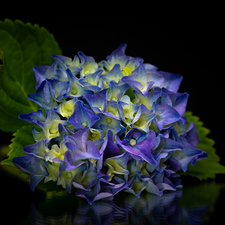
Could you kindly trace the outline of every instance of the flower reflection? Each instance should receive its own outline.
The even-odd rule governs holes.
[[[118,224],[122,225],[135,224],[188,224],[193,225],[202,224],[204,216],[208,210],[208,206],[206,205],[188,208],[182,207],[179,203],[179,201],[182,196],[182,189],[175,192],[166,192],[163,196],[159,196],[147,193],[139,198],[130,194],[118,194],[113,201],[100,200],[95,202],[91,205],[87,203],[84,199],[80,199],[75,196],[71,198],[67,193],[47,199],[37,205],[33,204],[31,208],[31,212],[30,217],[26,219],[26,224],[33,224],[34,221],[40,224],[64,224],[68,225],[77,224],[92,224],[99,225]]]

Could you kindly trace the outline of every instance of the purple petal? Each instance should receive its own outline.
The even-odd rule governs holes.
[[[19,118],[30,123],[32,123],[36,124],[36,120],[40,120],[40,121],[44,122],[46,118],[44,116],[41,109],[37,110],[36,112],[34,112],[27,114],[21,114],[20,113]]]
[[[87,200],[90,205],[95,201],[102,199],[106,199],[106,198],[110,200],[112,199],[113,195],[112,193],[103,192],[96,195],[95,196],[94,198],[93,195],[90,191],[79,190],[74,194],[79,197],[84,198]]]
[[[121,71],[120,65],[119,64],[115,64],[113,68],[106,74],[101,76],[103,80],[104,81],[108,83],[110,83],[110,81],[115,81],[117,84],[119,81],[123,76],[123,75]]]
[[[83,102],[81,101],[77,101],[76,104],[75,109],[72,115],[69,117],[68,122],[75,126],[75,127],[79,128],[92,127],[100,118],[97,116],[90,110],[85,107]]]
[[[183,78],[180,75],[167,72],[161,71],[158,72],[164,77],[164,81],[162,85],[160,86],[164,87],[170,91],[175,92],[175,94],[178,90],[181,82]]]
[[[145,190],[149,192],[150,193],[161,196],[163,193],[164,192],[159,190],[159,189],[154,183],[151,179],[147,179],[149,180],[146,182],[148,182]]]
[[[127,46],[128,45],[124,43],[122,44],[108,56],[107,55],[106,59],[109,60],[114,56],[114,57],[117,56],[125,56],[125,51]]]
[[[36,79],[37,82],[35,87],[38,88],[39,88],[39,87],[44,80],[49,79],[59,79],[59,76],[58,76],[56,71],[57,67],[57,63],[54,63],[50,66],[37,66],[32,69],[35,75]]]
[[[70,171],[71,170],[75,169],[85,163],[85,162],[76,161],[76,158],[75,158],[73,153],[71,153],[73,152],[69,150],[65,152],[64,157],[65,164],[66,166],[66,170]]]
[[[28,99],[35,102],[36,103],[47,111],[51,109],[56,109],[58,106],[57,102],[54,99],[52,95],[50,90],[50,86],[48,82],[46,80],[44,81],[43,81],[36,92],[28,95]]]
[[[188,143],[195,147],[196,147],[199,141],[199,140],[195,124],[192,122],[191,122],[186,132],[181,136],[184,136]]]
[[[45,155],[48,150],[48,149],[46,145],[44,140],[43,139],[38,142],[34,144],[30,145],[27,146],[23,148],[23,151],[28,154],[32,154],[37,157],[40,158],[44,158]]]
[[[24,155],[26,156],[22,156],[13,158],[13,163],[19,167],[22,170],[30,174],[42,176],[48,176],[48,174],[44,166],[44,160],[41,159],[36,157],[33,155]]]
[[[180,143],[175,141],[168,138],[166,138],[165,141],[166,141],[164,147],[163,146],[163,151],[167,151],[167,152],[169,151],[182,150],[184,146]]]
[[[87,101],[92,109],[95,113],[105,112],[106,111],[107,101],[107,97],[108,89],[105,89],[101,91],[93,94],[85,94],[84,97]]]
[[[87,141],[87,151],[85,152],[81,151],[75,154],[74,157],[75,161],[78,161],[86,159],[98,159],[100,158],[100,154],[99,151],[92,141]]]
[[[154,145],[156,138],[154,131],[151,130],[146,136],[144,139],[139,142],[137,140],[137,144],[133,146],[128,143],[124,145],[117,136],[116,139],[117,143],[128,152],[132,154],[136,155],[140,157],[152,165],[156,165],[157,163],[153,157],[151,151],[151,150]]]
[[[159,105],[155,103],[153,105],[154,107],[157,120],[159,129],[161,130],[164,126],[175,122],[181,119],[181,117],[177,111],[172,107],[166,104],[163,104]]]
[[[179,162],[183,171],[185,172],[187,171],[187,167],[188,163],[189,163],[194,159],[195,161],[196,157],[200,156],[205,153],[201,150],[196,148],[190,144],[189,144],[185,138],[186,137],[180,136],[180,139],[184,147],[183,151],[179,151],[178,154],[178,156],[174,156],[175,159],[176,157]]]
[[[35,189],[35,188],[40,181],[45,177],[43,176],[41,176],[37,175],[39,176],[31,174],[30,175],[30,188],[33,192]]]
[[[50,84],[50,88],[52,95],[53,96],[55,100],[60,101],[66,97],[67,97],[67,93],[69,92],[70,88],[70,82],[68,81],[64,81],[64,82],[56,80],[50,79],[52,80],[48,80],[49,84]]]
[[[189,96],[187,93],[181,94],[183,93],[175,93],[168,90],[164,88],[162,88],[161,100],[161,104],[167,104],[171,106],[183,117],[186,110],[187,101]]]
[[[115,143],[113,139],[113,132],[110,130],[108,130],[106,135],[105,139],[107,143],[107,144],[104,151],[104,157],[107,158],[113,157],[121,154],[121,153],[118,147]]]

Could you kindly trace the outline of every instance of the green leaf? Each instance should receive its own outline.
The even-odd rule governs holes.
[[[29,124],[26,122],[18,119],[18,115],[35,111],[40,107],[37,104],[27,99],[28,94],[36,92],[35,86],[36,82],[32,68],[36,66],[50,65],[54,62],[50,55],[56,54],[61,55],[62,53],[53,35],[48,32],[44,27],[39,27],[36,23],[33,27],[30,23],[25,24],[18,20],[12,21],[7,18],[4,22],[0,21],[0,63],[1,61],[0,67],[0,129],[6,132],[14,132],[21,127]]]
[[[18,131],[12,135],[15,136],[12,140],[12,145],[11,143],[9,147],[12,148],[8,154],[8,158],[2,161],[1,164],[4,165],[8,165],[15,166],[12,162],[13,158],[16,157],[22,156],[27,154],[23,152],[23,148],[28,145],[34,144],[35,142],[35,141],[32,134],[32,126],[25,126],[21,128]]]
[[[225,173],[225,167],[219,163],[220,159],[216,152],[215,148],[213,147],[215,143],[213,140],[207,137],[210,131],[207,128],[203,127],[203,122],[199,121],[198,117],[191,114],[193,113],[190,112],[186,112],[185,115],[188,121],[188,126],[192,120],[195,123],[197,131],[199,138],[199,142],[197,146],[197,148],[202,150],[208,153],[208,158],[197,161],[195,165],[194,166],[188,165],[188,169],[187,172],[180,174],[188,174],[196,177],[200,179],[200,180],[210,178],[215,178],[216,174],[223,173]]]

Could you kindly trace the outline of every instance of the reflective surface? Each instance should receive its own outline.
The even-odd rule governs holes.
[[[0,187],[1,195],[1,218],[8,224],[64,224],[68,225],[73,224],[105,224],[103,225],[112,224],[139,224],[189,224],[193,225],[202,224],[221,224],[224,218],[225,186],[225,175],[218,175],[216,179],[201,182],[196,178],[185,176],[182,177],[182,183],[184,187],[174,192],[166,192],[162,197],[142,192],[141,198],[137,198],[133,195],[126,193],[120,193],[116,195],[113,201],[97,201],[89,205],[86,200],[63,192],[46,192],[38,188],[34,192],[30,191],[29,183],[23,176],[18,174],[14,168],[9,166],[0,166],[1,183]],[[3,148],[1,152],[4,156]],[[4,158],[0,157],[1,161]]]
[[[75,208],[72,201],[68,199],[67,203],[62,198],[66,196],[59,196],[53,199],[48,199],[40,203],[38,206],[32,205],[30,215],[24,220],[22,224],[30,224],[34,221],[44,224],[122,224],[188,224],[202,224],[203,217],[207,212],[209,207],[206,205],[189,208],[183,207],[178,203],[182,195],[182,191],[178,191],[175,193],[168,193],[161,197],[149,195],[143,196],[143,198],[138,199],[130,195],[126,197],[118,198],[115,202],[105,201],[94,202],[91,206],[84,202],[79,202],[81,205]],[[57,206],[58,214],[52,212],[53,214],[47,212],[51,207],[51,210],[56,208]],[[71,205],[65,212],[65,205]]]
[[[0,203],[5,206],[1,211],[2,217],[7,218],[7,224],[64,224],[68,225],[73,224],[105,224],[122,224],[120,225],[135,224],[188,224],[194,225],[201,224],[215,224],[223,218],[222,211],[223,207],[218,205],[225,200],[223,197],[225,193],[225,183],[221,183],[213,181],[203,182],[197,182],[192,178],[184,179],[184,188],[180,189],[175,192],[166,192],[162,197],[146,193],[139,198],[129,194],[118,194],[113,201],[96,201],[90,206],[85,199],[77,198],[76,196],[61,192],[57,193],[51,192],[46,193],[40,190],[35,190],[34,194],[29,189],[29,183],[15,179],[13,180],[10,174],[5,171],[1,171],[1,174],[9,179],[8,187],[5,186],[3,195],[8,196]],[[189,184],[191,182],[196,184]]]

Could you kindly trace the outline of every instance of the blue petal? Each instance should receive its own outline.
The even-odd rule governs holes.
[[[191,122],[188,128],[185,133],[186,134],[181,135],[186,139],[188,143],[195,147],[196,147],[199,141],[199,140],[195,124],[192,122]]]
[[[61,82],[61,81],[50,79],[52,80],[48,80],[48,81],[50,85],[51,89],[50,88],[53,97],[56,101],[60,101],[67,97],[68,93],[70,89],[70,82],[68,81]]]
[[[124,56],[125,55],[125,51],[127,46],[128,45],[124,43],[122,44],[108,56],[107,55],[106,59],[109,60],[114,56],[114,57],[117,56]]]
[[[40,181],[45,177],[43,176],[30,174],[30,188],[33,192],[35,189],[35,188]]]
[[[180,75],[167,72],[161,71],[158,72],[164,77],[164,81],[162,85],[161,86],[161,87],[165,87],[167,89],[172,92],[175,92],[175,94],[178,90],[181,82],[183,78]]]
[[[178,160],[183,171],[185,172],[187,171],[187,167],[188,163],[190,163],[193,159],[195,160],[196,158],[204,153],[203,151],[194,147],[190,144],[189,144],[185,138],[186,137],[180,136],[181,141],[184,146],[184,147],[183,151],[179,151],[174,158],[176,158]]]
[[[114,136],[117,132],[119,136],[120,135],[125,132],[125,127],[123,127],[119,121],[113,118],[103,114],[104,113],[97,113],[98,117],[100,117],[100,121],[99,119],[93,126],[94,129],[101,129],[103,132],[105,137],[108,129],[114,131]]]
[[[97,64],[92,56],[86,56],[83,52],[79,51],[81,52],[78,52],[78,56],[80,57],[82,69],[80,72],[80,76],[83,77],[88,76],[88,75],[93,73],[97,71],[98,69],[98,64]]]
[[[153,71],[158,69],[156,66],[149,63],[144,63],[144,66],[147,72]]]
[[[144,106],[150,110],[152,109],[152,106],[155,101],[156,103],[156,100],[160,97],[161,93],[162,92],[158,90],[149,92],[148,93],[146,97],[141,93],[138,92],[134,90],[133,92],[136,97],[138,101],[139,106],[141,104],[146,105]]]
[[[113,68],[106,74],[101,76],[104,82],[105,81],[108,85],[110,82],[111,81],[115,81],[117,84],[119,81],[123,76],[123,73],[122,75],[121,69],[119,64],[115,64]]]
[[[115,143],[113,139],[113,132],[110,130],[108,130],[106,135],[105,140],[107,143],[107,144],[104,150],[104,158],[108,158],[117,156],[121,154],[121,153],[118,147]]]
[[[175,141],[168,138],[166,138],[165,141],[166,141],[164,147],[163,146],[163,151],[167,151],[167,152],[169,151],[182,150],[184,146],[180,143]]]
[[[68,120],[68,122],[72,124],[75,127],[79,128],[92,127],[100,118],[97,116],[90,110],[85,107],[83,102],[81,101],[77,101],[75,107],[75,109],[73,113]]]
[[[180,120],[181,118],[180,114],[172,107],[166,104],[163,104],[159,105],[155,103],[153,105],[154,111],[156,115],[157,120],[159,129],[161,130],[164,126],[175,122]]]
[[[57,63],[54,63],[50,66],[37,66],[33,68],[33,71],[35,75],[36,79],[37,82],[35,87],[38,88],[39,88],[39,87],[44,80],[49,79],[59,79],[59,76],[56,71],[57,67]]]
[[[27,146],[23,148],[23,151],[28,154],[32,154],[37,157],[40,158],[44,158],[45,155],[48,151],[49,150],[46,145],[44,140],[43,139],[38,142],[34,144],[30,145]]]
[[[153,112],[148,110],[143,104],[141,104],[136,115],[135,116],[132,122],[133,127],[135,127],[140,130],[142,130],[147,133],[149,131],[149,127],[151,123],[151,122],[155,117],[156,116]]]
[[[152,147],[153,148],[156,138],[155,133],[151,130],[148,134],[140,136],[140,132],[137,132],[137,136],[136,138],[135,130],[136,129],[132,130],[132,137],[135,141],[136,144],[131,144],[129,141],[133,139],[128,139],[128,141],[125,141],[121,142],[121,141],[118,136],[116,136],[116,140],[117,144],[121,146],[124,150],[132,154],[136,155],[140,157],[152,165],[156,165],[157,163],[153,157],[151,151]],[[131,132],[127,135],[131,136]],[[128,138],[126,137],[125,137],[125,140]]]
[[[75,169],[85,163],[84,161],[77,161],[75,157],[74,158],[74,154],[71,150],[67,150],[69,151],[65,152],[64,157],[65,164],[66,166],[66,170],[70,171],[71,170]],[[70,146],[69,144],[68,147]]]
[[[94,91],[94,92],[102,90],[104,88],[104,84],[100,77],[100,76],[103,71],[104,70],[97,70],[95,73],[91,74],[88,76],[84,78],[79,79],[79,83],[89,90]]]
[[[133,89],[142,94],[146,97],[150,88],[154,86],[159,86],[161,85],[163,81],[163,77],[157,72],[155,71],[147,72],[144,67],[142,63],[132,72],[132,74],[131,75],[124,77],[121,80],[126,83],[130,85]]]
[[[80,198],[84,198],[89,202],[87,203],[91,204],[95,201],[102,199],[112,199],[113,195],[111,192],[100,192],[101,188],[101,183],[104,183],[104,181],[103,179],[99,179],[99,180],[96,185],[92,188],[93,189],[88,191],[84,190],[79,190],[74,194],[77,196],[82,197]]]
[[[119,100],[118,98],[118,94],[122,93],[123,94],[128,90],[129,86],[129,85],[122,82],[119,82],[118,85],[115,81],[111,80],[113,81],[110,81],[109,85],[108,96],[108,100],[111,101],[115,101]]]
[[[37,110],[36,112],[34,112],[27,114],[21,114],[20,113],[19,118],[30,123],[32,123],[36,124],[37,119],[38,120],[44,122],[46,118],[44,116],[41,109]]]
[[[75,162],[86,159],[98,159],[100,158],[100,154],[98,149],[92,141],[87,141],[86,146],[87,144],[86,151],[82,151],[81,149],[76,146],[70,143],[67,143],[66,146],[70,149],[72,150],[73,156],[73,162]],[[78,150],[80,149],[80,151]],[[71,154],[70,155],[71,157]]]
[[[75,54],[74,60],[73,58],[73,62],[71,58],[65,56],[57,55],[52,55],[52,58],[60,65],[60,69],[63,69],[65,71],[66,69],[70,69],[73,74],[73,75],[77,75],[82,69],[82,67],[80,65],[79,59]]]
[[[68,79],[70,83],[70,90],[68,94],[68,97],[72,97],[72,98],[76,97],[80,97],[84,95],[85,94],[92,94],[93,92],[94,91],[84,89],[79,82],[79,79],[75,77],[69,69],[67,69],[66,72],[68,76]]]
[[[28,99],[35,102],[36,103],[47,111],[51,109],[56,109],[58,106],[57,102],[54,99],[51,93],[50,86],[46,79],[45,81],[43,81],[36,92],[28,95]]]
[[[148,182],[145,190],[150,193],[161,196],[163,193],[164,192],[159,190],[159,189],[150,178],[147,182]]]
[[[187,93],[183,93],[185,94],[171,92],[168,90],[164,88],[162,88],[161,101],[161,103],[170,105],[171,106],[183,117],[186,110],[187,101],[189,96]]]
[[[106,111],[107,101],[107,97],[108,89],[105,89],[101,91],[93,94],[85,94],[84,97],[87,101],[92,109],[95,113],[105,112]]]
[[[79,130],[72,135],[74,136],[67,136],[69,142],[79,146],[83,151],[87,151],[86,148],[86,143],[88,139],[89,132],[89,128],[86,128]]]
[[[61,164],[59,167],[59,179],[57,181],[58,186],[60,183],[65,189],[66,187],[67,192],[70,193],[71,193],[72,189],[72,181],[75,176],[87,168],[85,165],[82,165],[76,168],[71,170],[67,170],[65,165]]]
[[[104,114],[115,119],[120,120],[120,115],[118,110],[118,106],[117,102],[113,101],[107,101],[107,105],[106,112]]]
[[[48,174],[44,166],[44,160],[36,157],[33,155],[24,155],[26,156],[14,157],[13,159],[13,163],[19,167],[22,170],[30,174],[41,176],[48,176]]]

